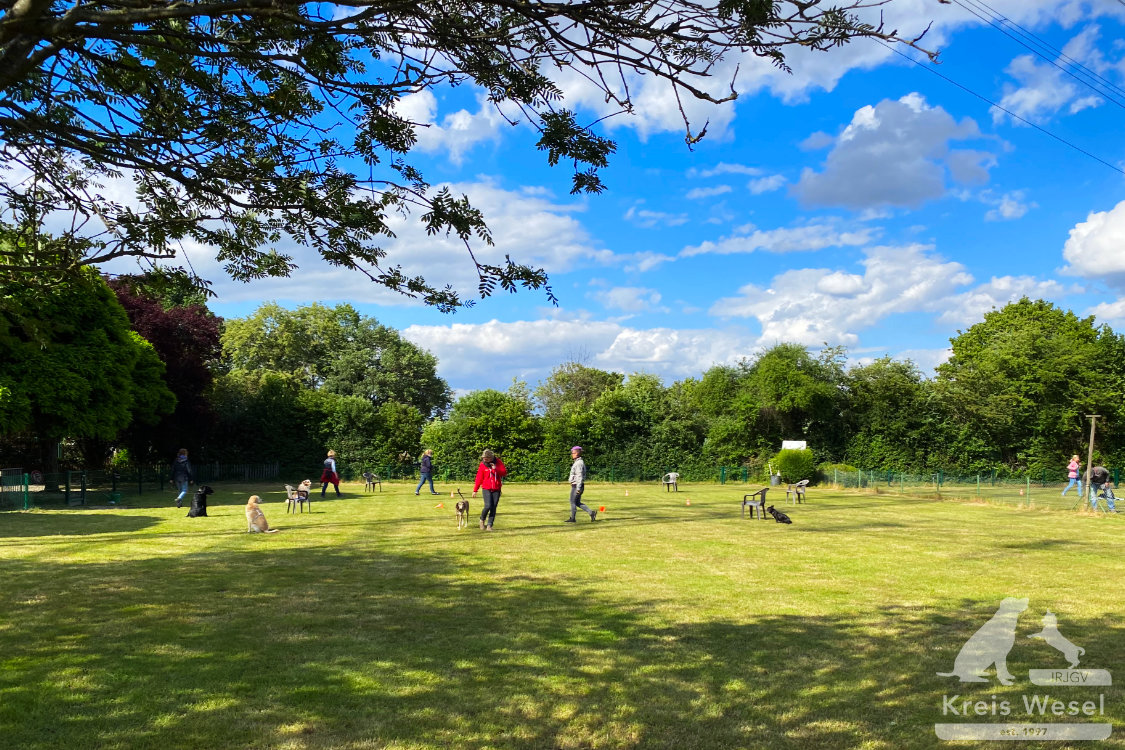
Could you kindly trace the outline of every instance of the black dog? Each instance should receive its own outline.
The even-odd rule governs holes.
[[[788,515],[775,509],[773,505],[767,507],[767,512],[774,518],[777,523],[792,524],[792,521]]]
[[[186,517],[207,517],[207,496],[213,494],[213,489],[205,484],[197,487],[196,491],[192,500],[190,510]]]

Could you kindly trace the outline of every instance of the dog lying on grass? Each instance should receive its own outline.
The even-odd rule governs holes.
[[[776,510],[774,506],[772,505],[767,508],[767,512],[774,518],[777,523],[792,524],[792,521],[788,515],[783,512]]]
[[[199,517],[207,517],[207,496],[213,494],[213,489],[205,484],[197,487],[195,494],[192,500],[189,512],[186,516],[190,518]]]
[[[252,495],[248,500],[245,511],[248,524],[248,533],[258,532],[265,533],[276,533],[278,529],[271,529],[263,513],[260,508],[260,498],[256,495]]]

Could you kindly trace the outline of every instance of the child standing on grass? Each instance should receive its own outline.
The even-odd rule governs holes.
[[[1068,476],[1069,482],[1062,492],[1062,496],[1065,496],[1071,487],[1077,486],[1077,491],[1080,497],[1082,494],[1082,484],[1079,473],[1081,464],[1079,457],[1076,453],[1072,457],[1068,465]]]
[[[583,450],[579,445],[571,448],[572,466],[569,478],[570,486],[570,517],[564,522],[571,523],[576,523],[575,515],[579,507],[590,515],[591,522],[596,520],[597,511],[590,508],[581,502],[581,498],[584,491],[584,484],[587,474],[586,467],[582,455]]]
[[[473,489],[474,498],[479,488],[483,490],[483,506],[480,519],[480,530],[492,531],[497,508],[500,497],[503,477],[506,476],[506,468],[502,461],[489,449],[482,451],[481,462],[478,468]]]

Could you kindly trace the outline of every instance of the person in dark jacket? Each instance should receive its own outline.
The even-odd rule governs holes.
[[[419,495],[420,490],[427,481],[429,482],[430,492],[433,496],[439,494],[435,490],[433,482],[433,468],[432,461],[433,449],[426,449],[421,459],[420,470],[420,481],[416,488],[415,495]]]
[[[174,487],[179,487],[179,493],[175,500],[176,508],[182,507],[182,502],[188,490],[189,485],[193,482],[194,478],[192,468],[188,458],[188,450],[183,448],[179,450],[177,455],[173,462],[170,473],[170,477]]]
[[[474,498],[479,488],[483,490],[483,506],[480,521],[480,530],[492,531],[494,521],[501,492],[502,481],[507,471],[502,461],[490,450],[486,449],[482,453],[481,459],[476,476],[473,491]]]
[[[1092,510],[1098,510],[1098,499],[1099,493],[1103,493],[1106,500],[1109,512],[1118,512],[1115,508],[1115,499],[1112,488],[1110,485],[1110,473],[1104,466],[1096,466],[1091,469],[1089,478],[1090,492],[1090,504]]]

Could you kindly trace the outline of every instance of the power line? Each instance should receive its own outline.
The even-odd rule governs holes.
[[[1003,16],[991,15],[984,11],[979,10],[975,5],[971,7],[961,0],[951,0],[956,4],[995,29],[1059,70],[1119,107],[1125,110],[1125,102],[1120,101],[1088,80],[1081,77],[1017,37],[1004,28],[997,20],[1007,21]],[[1125,91],[1121,91],[1114,85],[1107,82],[1108,86],[1120,96],[1125,97]],[[1052,49],[1032,34],[1024,34],[1039,43]],[[1070,57],[1058,53],[1073,63]],[[1079,63],[1075,63],[1084,69],[1088,70]],[[1091,75],[1098,75],[1090,71]]]
[[[1031,39],[1044,48],[1089,74],[1111,89],[1125,96],[1125,90],[1116,84],[1086,66],[1079,61],[1075,60],[1040,37],[1001,14],[982,0],[969,0],[989,10],[1000,21],[1019,30],[1023,36]],[[1118,1],[1125,5],[1125,0]]]
[[[1124,176],[1125,172],[1122,168],[1109,162],[1044,128],[1018,115],[995,102],[937,71],[930,66],[922,63],[888,44],[876,39],[875,41],[918,66],[979,99],[1004,112],[1013,118],[1035,129],[1106,166]],[[1125,0],[1119,0],[1124,4]]]

